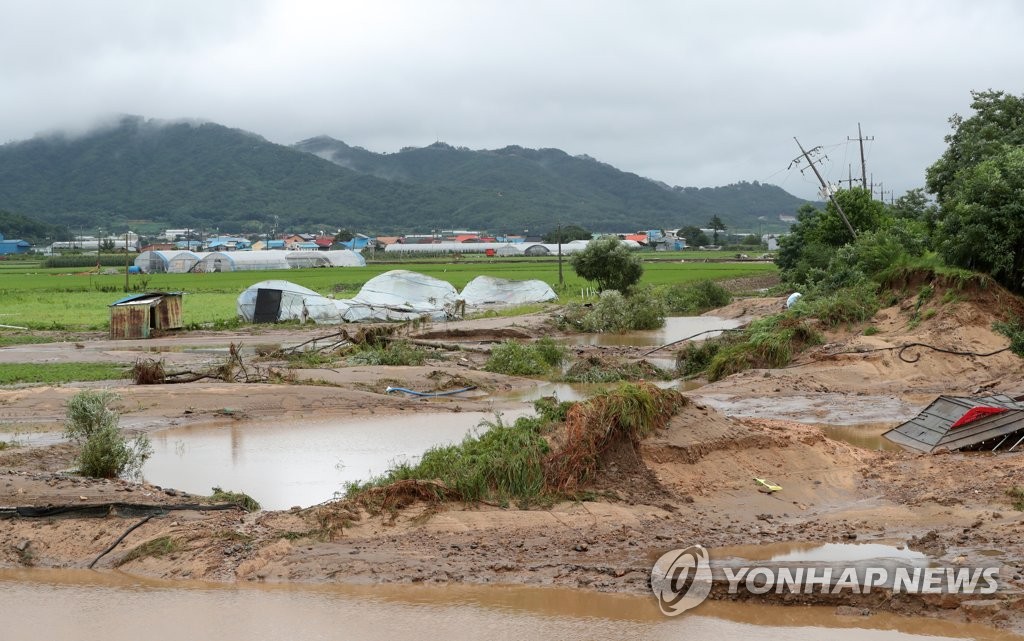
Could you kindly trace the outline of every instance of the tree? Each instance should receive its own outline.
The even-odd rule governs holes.
[[[354,238],[354,234],[346,228],[341,228],[334,237],[334,243],[337,244],[346,243],[350,241]]]
[[[941,157],[927,170],[927,189],[936,195],[939,205],[938,219],[935,225],[934,244],[942,257],[951,264],[988,273],[999,282],[1013,291],[1024,292],[1024,204],[1020,195],[1024,192],[1024,98],[997,91],[972,92],[974,114],[969,119],[956,114],[949,119],[954,132],[945,137],[948,147]]]
[[[713,230],[713,242],[716,246],[718,243],[718,232],[723,231],[727,229],[726,225],[722,222],[718,215],[714,215],[708,222],[708,227]]]
[[[631,252],[627,246],[614,236],[608,236],[590,242],[584,250],[571,255],[571,265],[578,276],[589,281],[596,281],[600,291],[612,289],[625,293],[640,280],[643,271],[642,260]]]
[[[676,235],[684,238],[688,246],[701,246],[711,244],[705,233],[699,228],[699,227],[691,225],[677,229]]]
[[[561,227],[561,243],[567,243],[576,240],[589,240],[593,237],[592,233],[578,225],[573,224]],[[559,243],[559,229],[555,228],[542,237],[544,243],[554,244]]]

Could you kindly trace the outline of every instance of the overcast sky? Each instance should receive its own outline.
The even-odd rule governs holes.
[[[991,88],[1021,95],[1024,82],[1024,3],[1012,0],[828,1],[490,0],[265,0],[0,0],[0,142],[19,140],[53,129],[79,130],[113,114],[136,114],[159,119],[200,118],[251,131],[285,145],[322,133],[380,153],[440,141],[476,149],[506,146],[555,147],[677,186],[717,186],[742,180],[774,183],[801,197],[816,197],[816,180],[786,167],[799,152],[792,137],[827,151],[826,177],[845,180],[850,163],[858,174],[857,122],[874,141],[866,143],[869,173],[898,195],[924,183],[924,169],[942,153],[951,114],[969,114],[970,90]]]

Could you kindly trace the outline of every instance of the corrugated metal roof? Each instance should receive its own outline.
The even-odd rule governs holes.
[[[912,419],[886,432],[883,436],[905,448],[923,452],[931,452],[940,448],[952,450],[988,448],[996,449],[1012,435],[1024,434],[1024,404],[1004,395],[994,395],[987,397],[964,397],[940,396]],[[974,409],[985,407],[1001,408],[1007,411],[982,415],[975,420],[954,428],[951,426]],[[1018,437],[1006,445],[1013,446]]]
[[[151,302],[164,296],[171,295],[181,296],[183,292],[147,292],[145,293],[131,295],[118,300],[110,304],[110,306],[129,304],[141,304],[145,302]]]

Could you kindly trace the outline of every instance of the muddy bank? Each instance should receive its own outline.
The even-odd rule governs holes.
[[[698,544],[711,548],[791,542],[803,544],[880,542],[910,546],[938,564],[999,563],[1002,588],[996,604],[983,609],[933,607],[897,600],[863,605],[870,610],[969,619],[1023,630],[1016,595],[1021,586],[1024,521],[1005,492],[1024,483],[1024,454],[921,456],[860,446],[827,435],[819,425],[893,425],[937,393],[971,393],[975,389],[1013,391],[1021,361],[1013,356],[955,359],[923,352],[918,363],[906,363],[884,348],[912,339],[981,350],[1001,345],[982,309],[941,312],[911,328],[904,309],[884,309],[872,322],[879,332],[866,337],[858,327],[829,334],[827,344],[804,355],[790,369],[749,371],[688,393],[696,402],[641,445],[639,461],[611,461],[579,500],[524,511],[501,505],[415,504],[377,515],[336,503],[304,509],[257,512],[186,510],[155,516],[135,530],[97,565],[147,576],[245,582],[503,584],[581,588],[594,591],[647,594],[651,564],[664,550]],[[195,383],[155,386],[116,384],[123,425],[136,431],[226,425],[238,435],[237,456],[246,456],[244,440],[269,423],[286,430],[301,422],[354,421],[409,415],[436,422],[437,415],[522,409],[539,382],[482,372],[483,353],[446,350],[445,358],[421,367],[327,367],[295,370],[298,384]],[[194,490],[112,481],[92,481],[68,475],[75,452],[65,443],[0,450],[0,506],[143,502],[156,505],[195,501]],[[84,567],[142,517],[116,509],[102,518],[9,518],[0,529],[0,563],[8,567]],[[59,431],[66,400],[85,385],[0,389],[0,420],[8,429]],[[482,344],[522,333],[534,337],[553,333],[544,318],[484,319],[428,328],[425,340]],[[445,386],[444,380],[468,382],[478,389],[461,396],[424,399],[385,393],[391,385],[427,390]],[[779,300],[738,301],[716,316],[738,318],[775,309]],[[577,347],[578,352],[638,356],[643,347]],[[276,332],[274,340],[300,342],[313,336],[314,328]],[[775,494],[758,493],[752,478],[767,478],[784,488]],[[63,346],[64,351],[109,355],[109,346]],[[217,335],[208,341],[225,346],[250,335]]]

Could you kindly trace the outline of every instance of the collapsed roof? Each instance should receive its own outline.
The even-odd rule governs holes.
[[[283,280],[262,281],[247,288],[237,299],[237,313],[246,322],[274,322],[309,319],[321,324],[348,322],[410,320],[426,317],[436,321],[457,318],[463,303],[468,308],[502,305],[517,305],[554,300],[557,296],[550,286],[539,280],[514,281],[486,276],[477,277],[468,283],[461,294],[448,282],[407,270],[391,270],[368,280],[352,299],[330,299],[302,286]]]
[[[1024,404],[1006,395],[995,395],[987,397],[966,397],[940,396],[915,417],[883,434],[885,438],[907,449],[928,453],[941,449],[955,450],[1011,450],[1024,443]]]

